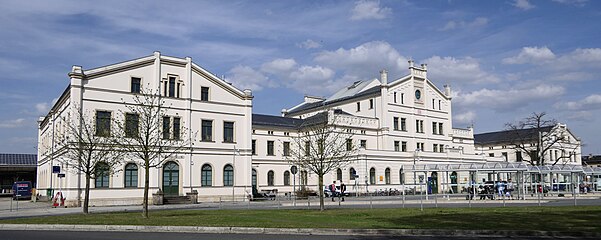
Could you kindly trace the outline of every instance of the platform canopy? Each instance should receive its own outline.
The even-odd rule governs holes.
[[[453,163],[433,164],[423,164],[411,165],[408,169],[404,169],[404,171],[413,172],[424,172],[426,171],[431,172],[454,171],[471,171],[494,172],[507,172],[528,171],[528,165],[522,162],[518,163],[514,162],[488,162],[484,163],[457,164]]]

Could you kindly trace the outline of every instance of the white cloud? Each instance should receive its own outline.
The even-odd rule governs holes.
[[[297,44],[298,47],[306,49],[311,49],[323,47],[322,46],[320,43],[310,39],[308,39],[305,41]]]
[[[534,102],[547,100],[559,97],[566,91],[562,86],[546,85],[539,85],[533,88],[499,90],[483,89],[464,94],[459,94],[455,99],[455,103],[462,107],[475,107],[482,106],[499,111],[515,110],[513,109],[524,107]]]
[[[275,86],[268,77],[250,67],[246,66],[237,66],[233,68],[228,72],[228,77],[227,81],[232,81],[233,85],[240,89],[250,89],[254,91],[258,91],[263,89],[265,87],[271,87]]]
[[[49,107],[48,103],[39,103],[35,105],[35,107],[38,113],[43,114],[47,113],[49,109]]]
[[[471,111],[469,111],[462,113],[458,114],[454,114],[453,118],[453,122],[456,124],[469,124],[473,122],[476,116],[475,112]]]
[[[502,62],[506,64],[521,64],[526,63],[541,64],[556,58],[555,54],[547,47],[526,47],[522,48],[521,52],[516,56],[503,59]]]
[[[531,4],[528,0],[515,0],[513,4],[512,5],[523,10],[529,10],[535,7],[535,6]]]
[[[17,128],[25,125],[26,121],[24,118],[19,118],[17,119],[11,120],[7,120],[0,122],[0,128]]]
[[[483,17],[478,17],[471,22],[459,21],[450,21],[442,28],[439,30],[444,31],[453,30],[459,28],[474,28],[483,26],[488,24],[488,19]]]
[[[291,58],[287,59],[278,58],[270,62],[264,63],[261,67],[261,71],[272,74],[279,75],[286,75],[290,73],[290,72],[297,64],[295,60]]]
[[[379,1],[364,0],[360,0],[355,3],[355,7],[353,8],[352,13],[351,20],[360,20],[379,19],[383,19],[391,15],[392,11],[391,8],[385,7],[381,7]]]
[[[385,68],[389,71],[389,79],[391,80],[403,73],[407,66],[407,59],[399,54],[399,52],[388,43],[380,41],[375,41],[362,44],[354,48],[348,49],[340,48],[334,51],[323,51],[317,54],[314,61],[322,65],[342,72],[346,75],[354,76],[363,80],[379,77],[379,71]]]
[[[478,60],[470,57],[463,58],[445,57],[434,56],[422,61],[428,64],[428,71],[429,77],[435,81],[440,82],[471,83],[493,83],[499,81],[498,77],[481,69]]]
[[[563,4],[571,5],[580,7],[585,6],[588,1],[589,0],[553,0],[551,1]]]
[[[554,105],[556,109],[565,110],[579,111],[582,110],[589,110],[587,111],[601,109],[601,95],[597,94],[592,94],[594,95],[590,95],[583,99],[578,101],[565,102],[561,102]]]
[[[335,72],[328,68],[320,66],[302,66],[290,74],[290,78],[303,83],[316,82],[320,82],[325,81],[330,79],[334,76]]]
[[[333,79],[335,75],[335,71],[329,68],[317,65],[318,66],[302,66],[290,74],[289,79],[288,86],[298,91],[306,94],[319,95],[327,95],[345,85],[345,81],[341,79],[337,80]]]

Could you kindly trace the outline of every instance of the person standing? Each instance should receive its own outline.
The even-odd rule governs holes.
[[[336,194],[336,181],[332,181],[334,182],[329,186],[330,194],[331,192],[332,202],[336,201],[335,200]]]
[[[346,186],[342,181],[341,179],[340,184],[340,194],[341,200],[342,202],[346,201],[344,199],[344,195],[346,191]]]

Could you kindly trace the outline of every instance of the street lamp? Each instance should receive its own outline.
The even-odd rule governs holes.
[[[419,159],[419,154],[421,151],[421,149],[420,148],[416,148],[414,152],[413,166],[414,184],[414,195],[415,193],[417,184],[416,179],[417,179],[416,172],[416,161],[420,160]]]
[[[360,145],[359,150],[360,156],[363,155],[363,156],[365,160],[365,169],[364,173],[365,179],[365,187],[367,193],[368,191],[368,168],[367,159],[364,152],[365,151],[365,147],[361,146]],[[361,154],[362,152],[363,154]]]
[[[234,203],[235,199],[235,176],[234,172],[236,169],[235,161],[236,159],[236,155],[240,155],[240,150],[235,147],[237,146],[234,146],[233,157],[233,164],[232,179],[232,200]]]

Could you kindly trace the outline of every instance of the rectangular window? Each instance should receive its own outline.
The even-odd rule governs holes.
[[[371,99],[369,101],[369,109],[373,109],[374,107],[374,101],[375,100]]]
[[[404,93],[401,93],[401,104],[404,104]]]
[[[267,141],[267,155],[272,156],[274,155],[274,141]]]
[[[357,102],[356,104],[357,108],[357,112],[359,112],[361,109],[360,102]]]
[[[290,142],[283,142],[283,155],[286,156],[290,156]]]
[[[209,101],[209,87],[201,87],[201,101]]]
[[[140,93],[141,78],[133,77],[131,79],[131,93]]]
[[[174,117],[173,120],[173,139],[178,140],[179,140],[181,136],[180,135],[181,130],[180,127],[180,121],[181,121],[179,117]]]
[[[202,125],[201,132],[202,130],[201,137],[202,137],[201,140],[204,141],[213,141],[212,134],[213,121],[211,120],[202,120]]]
[[[407,131],[406,124],[406,118],[401,118],[401,131]]]
[[[163,81],[163,96],[167,96],[168,92],[168,81]]]
[[[444,127],[443,129],[443,123],[439,123],[439,124],[438,128],[439,126],[438,134],[443,135],[444,135],[444,130],[443,132]]]
[[[508,153],[506,152],[502,152],[502,157],[506,160],[504,161],[508,161]]]
[[[163,117],[163,128],[162,126],[163,134],[163,139],[169,139],[171,134],[170,129],[170,117]]]
[[[176,97],[179,98],[180,98],[181,83],[178,82],[177,84],[176,91]]]
[[[393,102],[396,103],[397,103],[397,92],[394,92],[393,95]]]
[[[439,148],[438,150],[438,144],[433,144],[433,152],[438,152]]]
[[[424,129],[423,125],[424,121],[422,120],[416,120],[416,132],[419,133],[424,133]]]
[[[489,157],[494,157],[494,153],[489,153]]]
[[[406,141],[402,141],[401,146],[401,151],[403,152],[407,152],[407,143]]]
[[[125,133],[126,137],[134,137],[138,135],[139,127],[139,116],[136,114],[127,113],[126,116]]]
[[[393,129],[395,130],[399,130],[399,119],[398,117],[394,117],[393,120]]]
[[[252,155],[256,155],[257,154],[256,151],[256,140],[253,139],[252,142]]]
[[[417,145],[417,149],[422,150],[420,151],[425,151],[425,144],[423,143],[418,142]]]
[[[224,122],[224,126],[223,131],[224,137],[223,141],[229,143],[233,143],[234,141],[234,122]]]
[[[367,149],[367,140],[361,140],[360,142],[360,146],[364,148],[365,149]]]
[[[432,99],[432,109],[435,109],[435,99]]]
[[[400,142],[398,141],[394,141],[394,151],[398,151],[396,152],[400,151]]]
[[[167,96],[171,97],[175,97],[175,86],[176,78],[172,76],[170,76],[169,79],[169,89],[168,91],[169,95]]]
[[[308,141],[306,141],[305,144],[305,155],[308,156],[310,155],[311,151],[311,143]]]
[[[352,139],[346,139],[346,149],[347,151],[351,151],[353,148],[353,146]]]
[[[438,110],[441,110],[441,100],[439,100],[438,103]]]
[[[432,134],[436,135],[438,134],[437,129],[438,131],[438,124],[436,122],[432,122]]]
[[[108,137],[110,135],[111,129],[110,131],[111,119],[111,112],[105,111],[97,111],[96,114],[96,136]]]

